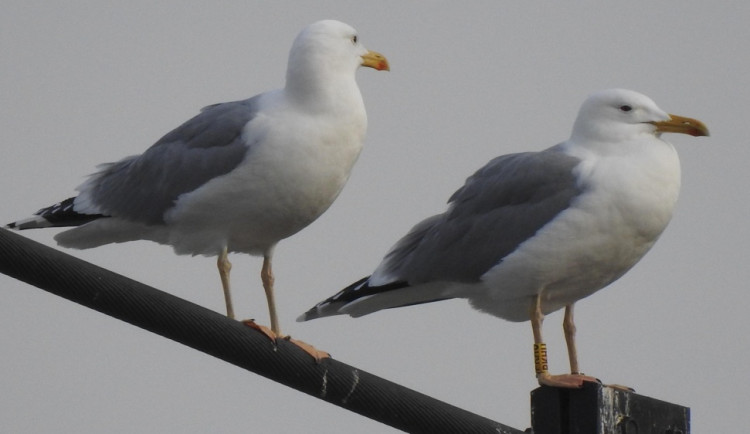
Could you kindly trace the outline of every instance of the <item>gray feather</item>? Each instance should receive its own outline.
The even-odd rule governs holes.
[[[445,213],[429,218],[418,224],[386,255],[384,273],[412,285],[440,280],[462,282],[476,282],[486,272],[569,206],[572,200],[581,193],[573,171],[579,160],[551,148],[543,152],[511,154],[495,158],[469,178],[464,185],[451,196],[449,209]]]
[[[214,178],[229,173],[244,160],[249,147],[242,139],[243,128],[256,114],[257,97],[246,100],[217,104],[206,107],[197,115],[163,137],[142,154],[104,165],[102,170],[94,175],[82,186],[81,190],[90,189],[90,201],[103,214],[151,224],[163,223],[165,211],[169,209],[180,195],[194,190]]]

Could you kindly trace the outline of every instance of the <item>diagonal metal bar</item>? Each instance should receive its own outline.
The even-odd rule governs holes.
[[[0,229],[0,272],[77,303],[181,343],[292,388],[395,428],[414,433],[499,433],[514,434],[523,432],[435,399],[333,359],[327,359],[318,364],[298,347],[284,340],[279,340],[275,345],[261,333],[225,316],[30,240],[5,229]]]

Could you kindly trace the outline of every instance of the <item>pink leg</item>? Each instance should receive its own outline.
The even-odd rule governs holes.
[[[261,274],[262,283],[266,294],[271,324],[271,330],[278,336],[282,336],[281,333],[276,309],[274,291],[274,277],[271,262],[271,255],[264,255],[264,259]]]
[[[227,247],[224,247],[218,258],[217,263],[218,268],[221,280],[226,304],[227,316],[232,319],[235,319],[230,290],[230,273],[232,266],[228,259],[228,252]]]
[[[592,377],[586,377],[576,373],[560,375],[551,375],[548,371],[548,367],[546,345],[543,341],[542,336],[542,328],[544,317],[541,307],[541,293],[535,297],[533,308],[530,316],[534,338],[535,368],[537,379],[540,385],[544,385],[553,387],[572,388],[578,388],[582,387],[584,381],[596,381],[596,379],[588,379]],[[572,309],[570,316],[572,325]],[[566,319],[568,316],[566,308]]]

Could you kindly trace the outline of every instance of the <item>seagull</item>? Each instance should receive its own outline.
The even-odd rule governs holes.
[[[708,137],[708,129],[701,121],[665,113],[647,96],[630,90],[612,89],[592,93],[582,105],[568,140],[545,150],[497,156],[471,176],[450,198],[446,212],[423,220],[393,246],[373,273],[320,303],[298,318],[298,322],[344,313],[356,318],[379,310],[464,297],[475,309],[513,322],[530,321],[534,339],[535,371],[540,385],[573,388],[597,379],[581,374],[577,358],[573,312],[575,303],[617,280],[647,253],[670,221],[680,188],[680,163],[674,147],[660,136],[667,132]],[[563,326],[572,374],[551,375],[541,327],[546,314],[565,308]]]
[[[244,100],[211,105],[160,139],[142,154],[104,165],[77,188],[78,195],[38,211],[33,217],[8,224],[12,228],[75,227],[55,235],[55,240],[63,247],[86,249],[108,244],[139,240],[149,240],[172,246],[176,254],[216,256],[226,303],[227,316],[234,318],[230,289],[230,252],[263,255],[261,278],[268,304],[273,339],[281,334],[274,298],[273,251],[278,242],[298,232],[314,221],[333,203],[346,182],[363,146],[367,123],[364,104],[354,74],[360,66],[389,71],[389,64],[384,56],[363,46],[355,29],[339,21],[323,20],[311,24],[302,30],[293,42],[289,55],[285,86]]]

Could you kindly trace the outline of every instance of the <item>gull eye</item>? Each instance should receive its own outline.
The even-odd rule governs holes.
[[[629,105],[623,105],[619,107],[620,110],[624,112],[628,112],[632,110],[632,107]]]
[[[357,35],[353,35],[351,39],[353,44],[357,44],[358,40],[358,39]]]

